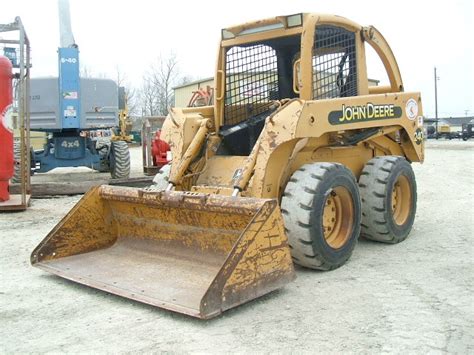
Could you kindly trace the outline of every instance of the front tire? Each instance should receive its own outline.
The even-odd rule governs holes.
[[[282,198],[281,207],[293,259],[296,264],[313,269],[328,270],[338,268],[349,259],[356,244],[360,231],[361,210],[359,193],[356,180],[352,172],[341,164],[327,163],[313,163],[304,165],[293,174],[286,187]]]
[[[398,243],[406,239],[412,228],[416,211],[417,196],[415,176],[410,164],[405,158],[398,156],[384,156],[371,159],[364,168],[359,179],[359,185],[362,202],[362,216],[361,235],[368,239],[386,243]]]
[[[110,158],[110,170],[112,178],[117,179],[128,178],[130,174],[130,155],[127,143],[124,141],[112,141],[111,143],[109,160]]]

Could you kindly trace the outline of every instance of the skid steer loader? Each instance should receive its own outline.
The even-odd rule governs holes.
[[[418,92],[405,92],[397,63],[387,42],[374,27],[363,27],[342,17],[316,14],[297,14],[248,23],[223,30],[217,60],[215,102],[213,106],[171,109],[164,123],[162,137],[170,146],[173,160],[155,176],[155,185],[145,189],[103,186],[90,190],[32,253],[31,262],[35,266],[68,279],[135,300],[201,318],[208,318],[281,287],[295,278],[293,263],[314,269],[329,270],[343,265],[349,258],[359,236],[386,243],[398,243],[406,238],[413,224],[416,207],[416,182],[410,163],[424,161],[421,97]],[[373,47],[384,65],[390,82],[387,86],[368,86],[365,43]]]

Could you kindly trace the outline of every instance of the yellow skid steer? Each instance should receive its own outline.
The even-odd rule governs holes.
[[[349,259],[359,236],[384,243],[399,243],[407,237],[413,225],[416,208],[416,184],[411,162],[423,162],[424,153],[421,98],[418,92],[405,92],[397,63],[386,41],[374,27],[363,27],[342,17],[317,14],[298,14],[267,19],[223,29],[215,79],[215,105],[209,106],[171,109],[164,123],[161,137],[171,146],[172,162],[161,169],[154,180],[154,185],[146,189],[100,186],[89,191],[32,253],[31,262],[35,266],[68,279],[135,300],[201,318],[211,318],[226,310],[282,287],[295,277],[293,263],[313,269],[330,270],[341,266]],[[387,86],[369,86],[365,57],[365,43],[373,47],[384,65],[390,82]]]

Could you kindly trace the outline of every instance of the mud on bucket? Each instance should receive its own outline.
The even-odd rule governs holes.
[[[211,318],[228,309],[265,294],[283,286],[295,277],[280,210],[276,200],[234,197],[183,192],[147,192],[137,189],[104,185],[91,189],[34,250],[31,257],[32,265],[70,280],[138,301],[201,318]]]

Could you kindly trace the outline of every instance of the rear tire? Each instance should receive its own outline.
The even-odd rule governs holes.
[[[325,163],[313,163],[304,165],[293,174],[286,187],[282,198],[281,207],[293,259],[296,264],[313,269],[328,270],[338,268],[349,259],[356,244],[360,231],[361,210],[359,193],[356,180],[352,172],[341,164]]]
[[[417,197],[415,176],[410,164],[405,158],[398,156],[385,156],[373,158],[367,163],[362,172],[359,181],[362,204],[362,214],[361,235],[367,239],[387,243],[398,243],[406,239],[412,228],[415,216]]]
[[[112,141],[111,144],[109,160],[110,158],[110,170],[112,178],[117,179],[124,178],[128,178],[130,174],[130,155],[127,143],[124,141]]]
[[[99,154],[100,160],[100,164],[98,168],[99,173],[100,172],[109,172],[111,171],[110,164],[110,158],[109,160],[110,155],[111,143],[110,139],[106,138],[97,138],[96,142],[95,143],[95,149],[98,154]]]

